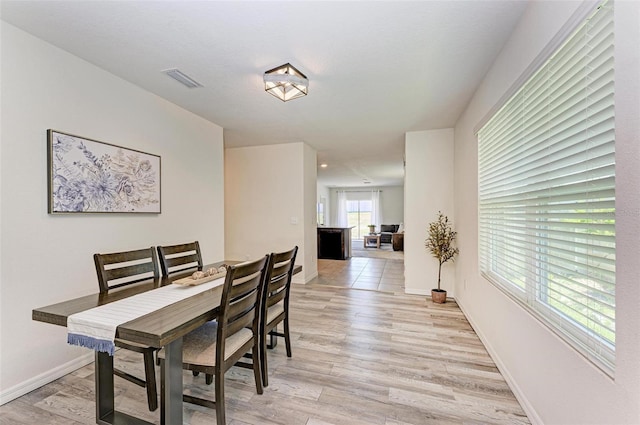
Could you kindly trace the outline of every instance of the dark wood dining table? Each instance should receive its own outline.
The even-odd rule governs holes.
[[[158,348],[165,347],[165,366],[164,387],[162,393],[161,424],[182,425],[183,421],[182,396],[183,391],[182,372],[182,337],[203,324],[216,318],[222,292],[222,285],[215,287],[117,326],[116,338]],[[189,275],[192,272],[178,273],[167,278],[150,279],[121,289],[102,294],[98,293],[35,309],[31,313],[33,320],[66,327],[68,316],[167,285],[176,280]],[[149,422],[115,410],[114,391],[113,357],[107,353],[95,351],[96,424],[125,424],[130,425],[149,424]],[[236,264],[240,261],[226,261],[209,264],[203,268],[218,267],[223,264]],[[294,273],[301,272],[301,266],[295,266]]]

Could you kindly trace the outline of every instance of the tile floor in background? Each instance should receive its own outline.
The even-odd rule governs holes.
[[[318,277],[308,283],[313,284],[348,288],[372,290],[395,293],[404,293],[404,261],[363,257],[353,257],[348,260],[318,260]]]

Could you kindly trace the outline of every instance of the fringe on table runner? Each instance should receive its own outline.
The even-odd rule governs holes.
[[[96,338],[85,335],[70,333],[69,332],[67,340],[68,344],[80,346],[98,351],[107,353],[111,356],[113,356],[115,351],[115,345],[113,341],[101,339]]]

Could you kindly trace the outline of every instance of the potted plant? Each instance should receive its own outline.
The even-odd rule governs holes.
[[[369,230],[369,234],[372,235],[376,234],[375,233],[375,229],[376,225],[372,224],[368,225]]]
[[[447,216],[438,211],[438,220],[429,224],[428,236],[425,242],[425,246],[439,262],[438,278],[437,289],[432,289],[432,300],[436,303],[445,303],[447,292],[440,287],[441,279],[441,269],[443,264],[450,260],[453,261],[455,256],[459,253],[459,249],[454,246],[457,232],[453,230]]]

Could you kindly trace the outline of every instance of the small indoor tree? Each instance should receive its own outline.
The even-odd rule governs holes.
[[[447,292],[441,289],[441,273],[442,265],[450,260],[453,261],[455,256],[459,253],[459,249],[454,246],[457,232],[453,230],[447,216],[438,211],[438,220],[429,224],[428,236],[424,243],[426,247],[439,262],[437,289],[432,289],[432,301],[439,303],[445,303]]]

